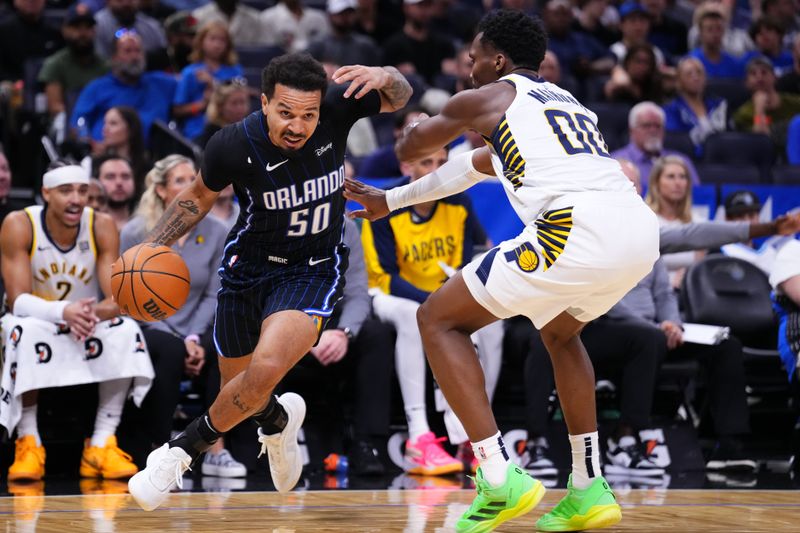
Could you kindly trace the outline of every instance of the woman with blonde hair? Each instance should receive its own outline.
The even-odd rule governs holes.
[[[190,274],[190,290],[186,303],[172,316],[166,320],[141,324],[157,376],[141,408],[142,426],[136,433],[146,436],[145,455],[151,451],[153,446],[169,439],[172,431],[172,418],[180,396],[180,383],[184,375],[198,377],[206,361],[214,368],[206,372],[207,381],[206,402],[209,407],[219,389],[219,378],[212,335],[216,296],[219,285],[217,271],[224,246],[227,230],[220,222],[207,216],[172,246],[187,264]],[[124,228],[120,237],[120,253],[141,242],[176,196],[194,181],[196,173],[194,162],[185,156],[172,154],[156,162],[145,180],[146,187],[135,215]],[[220,440],[207,454],[202,467],[203,474],[227,477],[241,477],[247,474],[245,467],[233,459]]]
[[[199,147],[204,148],[211,136],[223,127],[243,120],[249,113],[251,109],[250,95],[252,91],[247,85],[246,79],[241,78],[234,78],[215,85],[206,111],[206,123],[201,133],[193,140]]]
[[[196,34],[193,45],[193,51],[189,57],[192,63],[183,69],[176,91],[173,103],[173,114],[178,118],[184,118],[182,132],[188,138],[194,138],[201,133],[205,124],[205,113],[215,84],[221,82],[242,76],[243,72],[235,52],[227,24],[217,20],[206,23]]]
[[[669,155],[656,160],[649,177],[648,188],[645,200],[657,215],[660,226],[682,225],[694,221],[692,210],[692,185],[689,170],[685,161],[681,156]],[[679,288],[683,278],[686,268],[704,256],[705,251],[689,251],[669,254],[661,254],[669,272],[673,288]]]

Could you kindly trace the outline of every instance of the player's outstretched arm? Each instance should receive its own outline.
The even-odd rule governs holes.
[[[105,298],[94,306],[94,313],[99,320],[107,320],[120,315],[120,309],[112,297],[111,290],[111,267],[119,254],[119,234],[116,225],[111,217],[103,213],[95,212],[94,228],[95,242],[97,247],[96,274],[101,291]]]
[[[332,76],[333,81],[338,84],[350,82],[349,86],[343,95],[346,99],[353,95],[358,100],[374,89],[379,92],[381,100],[380,112],[394,112],[404,107],[414,91],[403,75],[394,67],[370,67],[359,65],[350,65],[339,68]]]
[[[205,217],[214,204],[220,192],[209,189],[205,184],[202,178],[202,173],[198,172],[197,178],[190,186],[183,190],[167,208],[153,229],[145,238],[143,242],[151,242],[163,245],[170,246]]]
[[[408,206],[440,199],[462,192],[478,182],[490,177],[491,166],[489,148],[484,147],[456,156],[436,170],[411,183],[385,191],[367,185],[352,179],[345,179],[344,196],[363,205],[364,209],[352,212],[350,216],[364,218],[371,221],[384,217],[390,212]]]

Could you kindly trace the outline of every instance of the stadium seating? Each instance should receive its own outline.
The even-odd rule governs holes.
[[[737,184],[758,184],[762,176],[760,170],[757,166],[749,165],[717,164],[703,164],[696,166],[701,183],[708,185]]]
[[[742,165],[754,165],[759,168],[762,182],[769,183],[771,179],[770,169],[775,159],[775,147],[771,138],[764,134],[740,132],[721,132],[712,135],[706,140],[704,162],[713,164]]]

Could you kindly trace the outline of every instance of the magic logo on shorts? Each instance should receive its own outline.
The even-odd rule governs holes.
[[[515,262],[522,272],[533,272],[539,267],[539,257],[534,249],[532,244],[528,242],[524,242],[519,246],[511,251],[505,252],[504,257],[509,262]]]

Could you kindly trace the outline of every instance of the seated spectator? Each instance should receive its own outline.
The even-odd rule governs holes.
[[[25,62],[30,59],[43,58],[50,56],[63,46],[63,40],[58,28],[51,25],[43,16],[45,4],[44,0],[13,0],[14,11],[0,21],[0,80],[19,80],[23,78]]]
[[[669,58],[675,59],[686,54],[687,50],[687,26],[682,22],[674,18],[668,12],[671,3],[666,0],[642,0],[642,5],[651,18],[650,30],[648,39],[650,43],[662,50]]]
[[[355,32],[356,25],[358,20],[356,11],[358,0],[327,0],[327,10],[331,30],[330,34],[312,41],[308,48],[308,52],[316,59],[324,64],[340,65],[357,65],[376,66],[381,64],[381,51],[370,37]]]
[[[138,429],[147,435],[147,453],[170,438],[173,425],[173,414],[180,398],[180,382],[183,376],[198,377],[207,359],[217,359],[212,336],[216,294],[220,287],[217,272],[227,232],[222,224],[210,217],[206,217],[176,242],[172,247],[182,257],[189,269],[191,283],[187,301],[173,316],[161,321],[144,323],[142,327],[155,369],[155,381],[141,408],[147,423]],[[184,156],[171,155],[155,163],[146,180],[146,188],[134,217],[121,231],[119,254],[143,241],[175,197],[195,180],[196,171],[193,162]],[[224,477],[242,477],[247,474],[244,465],[236,461],[224,447],[224,441],[221,437],[206,454],[201,468],[202,474]],[[211,397],[204,399],[209,407],[220,388],[216,387],[207,391]]]
[[[763,133],[769,135],[781,152],[785,150],[788,125],[790,120],[796,115],[800,114],[800,95],[778,92],[776,88],[776,79],[772,63],[766,57],[755,57],[748,62],[747,69],[746,86],[751,95],[751,100],[739,107],[733,115],[733,119],[736,126],[740,131],[750,131],[756,133]]]
[[[471,80],[472,61],[469,55],[470,52],[471,42],[462,46],[458,51],[456,55],[455,62],[454,73],[450,74],[443,74],[436,79],[435,86],[440,89],[447,91],[450,95],[464,90],[473,88],[472,78]]]
[[[666,131],[687,133],[695,146],[694,156],[699,159],[703,153],[703,144],[708,136],[714,133],[727,130],[727,102],[723,99],[706,93],[706,75],[702,62],[693,57],[686,57],[679,62],[677,68],[677,95],[673,100],[664,106],[666,118],[665,127]]]
[[[730,57],[738,58],[755,48],[754,44],[746,30],[732,25],[732,6],[718,0],[704,0],[695,10],[693,16],[693,24],[688,34],[689,48],[694,49],[703,46],[704,40],[711,40],[716,41],[717,34],[720,40],[719,44],[720,50]],[[703,22],[710,12],[715,20],[720,19],[721,24],[703,27]],[[748,17],[743,27],[747,28],[750,21]],[[733,77],[731,76],[715,76],[711,77]]]
[[[100,181],[96,178],[92,177],[89,182],[89,187],[87,201],[87,206],[93,209],[98,213],[108,213],[108,197]]]
[[[759,247],[755,248],[752,239],[745,242],[728,244],[721,246],[720,251],[727,256],[736,257],[747,261],[757,266],[769,276],[779,251],[793,236],[776,235],[765,240]],[[758,197],[752,192],[748,190],[739,190],[729,194],[724,200],[725,216],[725,221],[741,221],[751,223],[759,222],[762,205]]]
[[[651,45],[646,43],[633,45],[629,48],[622,64],[613,68],[611,77],[604,87],[604,92],[607,100],[612,101],[636,103],[647,100],[655,102],[661,102],[663,93],[662,79],[658,69],[657,60]]]
[[[629,144],[611,154],[616,159],[623,158],[631,161],[637,166],[642,176],[649,176],[654,163],[658,158],[668,155],[678,155],[683,158],[688,168],[692,184],[697,186],[700,182],[696,170],[685,154],[663,148],[665,116],[664,110],[652,102],[641,102],[631,109],[628,116],[630,139]]]
[[[394,143],[380,148],[365,158],[361,165],[359,176],[367,178],[375,178],[398,177],[402,175],[397,157],[394,151]],[[398,138],[400,134],[407,125],[416,121],[423,112],[421,109],[412,106],[408,106],[394,114],[394,137]]]
[[[111,107],[125,105],[133,107],[137,112],[142,123],[144,138],[148,138],[151,125],[157,119],[168,122],[176,85],[176,81],[172,77],[160,72],[145,72],[146,65],[140,37],[136,32],[128,31],[115,36],[111,66],[111,73],[96,79],[87,85],[80,94],[74,107],[70,121],[70,125],[82,140],[93,139],[98,142],[102,139],[103,119],[106,113]]]
[[[427,84],[433,84],[437,75],[442,72],[451,73],[455,71],[454,59],[456,54],[455,49],[451,41],[431,31],[432,7],[433,0],[404,0],[403,9],[405,16],[405,23],[400,31],[389,38],[383,45],[385,63],[397,67],[404,75],[417,74],[426,80]]]
[[[723,44],[723,37],[726,33],[726,19],[718,5],[707,2],[697,9],[695,16],[699,37],[699,45],[691,51],[690,56],[698,58],[703,64],[709,78],[731,78],[742,79],[744,75],[744,62],[724,49]]]
[[[776,258],[775,264],[769,280],[773,288],[773,306],[779,317],[778,349],[791,386],[795,402],[800,401],[800,374],[798,374],[798,360],[800,340],[800,242],[793,240],[783,247]],[[800,426],[796,423],[794,427],[792,456],[793,467],[796,471],[800,465]],[[800,403],[795,403],[795,411],[797,407]]]
[[[95,47],[97,52],[101,57],[113,59],[115,51],[115,41],[119,39],[118,34],[120,30],[132,31],[139,35],[142,46],[146,52],[152,52],[166,48],[167,44],[163,28],[160,22],[144,14],[139,11],[139,3],[133,0],[107,0],[106,6],[98,11],[95,15],[97,26],[95,40]]]
[[[459,460],[452,457],[441,447],[440,442],[429,428],[425,397],[426,365],[421,336],[415,317],[421,303],[453,273],[471,260],[474,245],[486,244],[487,239],[477,220],[468,197],[462,193],[442,200],[424,203],[396,211],[383,219],[372,222],[364,221],[362,236],[375,314],[381,320],[392,324],[396,330],[395,364],[407,418],[409,436],[405,449],[406,472],[415,474],[438,475],[461,471],[464,463],[473,468],[477,466],[463,426],[449,407],[445,411],[444,419],[451,442],[459,447]],[[484,369],[488,397],[492,398],[499,373],[502,341],[502,321],[497,321],[477,331],[473,336]],[[440,149],[428,157],[414,163],[403,163],[400,168],[412,182],[437,169],[447,161],[446,150]]]
[[[620,36],[620,33],[617,28],[609,24],[604,20],[604,16],[609,8],[610,2],[607,0],[580,0],[577,5],[577,9],[572,26],[572,31],[580,32],[584,33],[593,38],[605,46],[609,46],[618,41]]]
[[[773,64],[777,77],[786,72],[791,72],[793,65],[793,60],[792,53],[783,47],[783,41],[784,29],[780,22],[770,17],[765,16],[760,18],[751,25],[749,32],[751,37],[755,43],[755,50],[749,52],[742,59],[746,63],[754,57],[761,55],[769,59]]]
[[[270,44],[271,36],[267,34],[261,19],[261,12],[249,6],[241,4],[238,0],[215,0],[193,10],[192,14],[197,20],[199,28],[213,20],[221,21],[226,23],[236,47],[264,45]]]
[[[9,197],[12,185],[12,175],[9,163],[2,146],[0,146],[0,224],[10,212],[24,208],[26,204]]]
[[[403,8],[402,3],[397,3],[379,2],[379,0],[359,0],[357,31],[371,38],[382,47],[386,40],[402,28],[404,21]]]
[[[573,76],[580,81],[590,76],[608,74],[614,65],[613,55],[596,39],[585,33],[571,30],[573,20],[572,7],[568,0],[552,0],[545,5],[542,14],[542,19],[548,35],[548,48],[556,54],[562,67],[563,74]]]
[[[660,226],[673,226],[686,224],[693,221],[692,208],[692,190],[688,169],[684,158],[672,155],[662,157],[656,161],[649,176],[649,184],[646,196],[646,201],[656,214],[658,218]],[[672,287],[678,289],[681,285],[686,269],[704,256],[705,252],[695,251],[688,251],[679,253],[664,254],[661,258],[669,274]]]
[[[0,422],[10,433],[17,432],[15,459],[8,472],[8,480],[41,480],[45,473],[45,449],[39,435],[37,419],[38,390],[47,388],[99,382],[97,412],[92,437],[85,441],[79,471],[81,477],[113,479],[128,478],[139,471],[128,455],[118,447],[115,435],[126,399],[130,391],[139,404],[150,386],[153,370],[137,324],[132,320],[120,317],[119,309],[111,295],[111,265],[117,257],[119,237],[111,218],[86,208],[89,178],[82,167],[55,162],[43,176],[41,193],[46,204],[11,213],[4,221],[0,233],[0,248],[9,312],[2,317],[5,349],[5,362],[1,385],[11,399],[0,403]]]
[[[235,200],[235,195],[233,185],[229,183],[219,194],[209,213],[213,217],[222,223],[228,231],[234,226],[237,220],[240,210],[239,204]]]
[[[162,23],[170,16],[176,13],[178,9],[168,4],[173,0],[168,0],[167,2],[163,2],[160,0],[139,0],[140,4],[140,12]]]
[[[796,94],[800,94],[800,34],[798,34],[793,43],[792,50],[793,63],[791,68],[778,80],[776,87],[779,92],[782,92]]]
[[[62,33],[66,46],[46,59],[38,76],[38,80],[45,85],[45,92],[47,99],[48,112],[53,117],[67,110],[67,103],[73,98],[77,98],[78,92],[93,80],[106,74],[109,68],[105,61],[99,57],[94,48],[95,26],[95,19],[85,4],[77,3],[69,8],[62,27]]]
[[[762,12],[764,16],[768,16],[776,20],[780,21],[784,29],[784,47],[792,47],[795,38],[800,34],[800,16],[798,13],[796,2],[792,0],[762,0]]]
[[[241,78],[234,78],[223,83],[214,85],[206,112],[206,122],[200,135],[194,138],[194,142],[203,148],[214,133],[226,126],[237,122],[246,117],[250,111],[250,90]]]
[[[193,51],[189,58],[194,62],[182,70],[173,104],[173,114],[176,118],[183,119],[182,131],[184,136],[191,139],[201,134],[205,125],[205,113],[215,83],[224,82],[242,76],[242,68],[237,62],[237,56],[226,24],[219,21],[213,21],[203,25],[195,37]]]
[[[136,190],[134,177],[130,162],[119,156],[106,156],[98,161],[96,166],[97,176],[108,198],[108,213],[114,221],[118,231],[122,230],[131,217],[136,198]]]
[[[633,0],[629,0],[620,6],[619,11],[621,21],[620,25],[621,35],[621,39],[610,46],[610,50],[614,53],[619,64],[623,63],[631,47],[635,45],[642,45],[648,43],[648,38],[651,27],[651,19],[648,12],[644,9],[643,5]],[[663,52],[656,46],[651,45],[655,58],[657,66],[660,67],[665,64],[665,58]]]
[[[144,189],[144,178],[150,167],[150,162],[148,154],[144,146],[144,140],[141,123],[136,110],[128,106],[114,106],[106,112],[103,122],[102,139],[98,142],[92,142],[92,156],[95,161],[103,162],[109,156],[117,156],[130,162],[135,181],[137,198]]]
[[[178,74],[191,63],[189,57],[193,50],[193,44],[198,25],[197,19],[187,11],[180,11],[166,18],[164,25],[167,47],[147,54],[146,60],[148,70],[155,71],[162,71],[174,74]]]
[[[268,43],[280,47],[288,52],[297,52],[306,50],[311,42],[327,37],[330,32],[328,20],[322,11],[304,5],[303,0],[280,0],[273,6],[261,12],[261,20]]]
[[[379,450],[384,449],[389,432],[392,368],[390,354],[394,348],[391,327],[376,320],[370,320],[370,299],[367,289],[367,279],[363,251],[358,228],[352,220],[345,219],[343,242],[350,248],[350,261],[346,270],[344,295],[321,334],[318,344],[287,374],[282,383],[284,390],[311,391],[305,398],[319,397],[327,408],[318,414],[310,405],[309,425],[320,418],[321,432],[330,434],[328,440],[341,440],[343,433],[343,419],[341,405],[348,396],[353,396],[354,409],[352,420],[354,439],[348,448],[349,472],[358,475],[379,475],[385,473]],[[340,451],[341,441],[328,445],[327,451]],[[345,394],[346,388],[351,389],[354,394]]]

